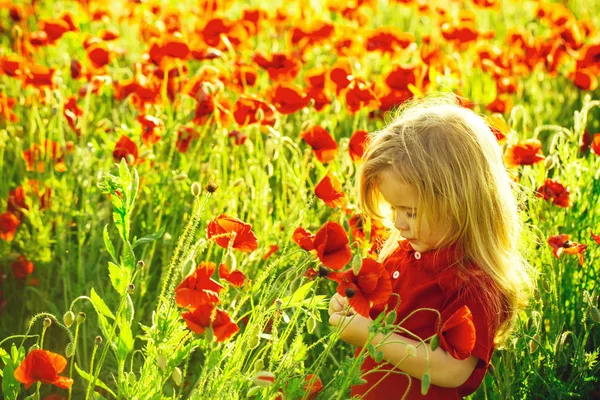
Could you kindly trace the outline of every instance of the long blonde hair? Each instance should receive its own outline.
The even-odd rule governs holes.
[[[400,181],[416,188],[419,199],[416,226],[420,225],[424,214],[430,222],[443,217],[450,217],[451,229],[437,246],[442,247],[453,244],[466,260],[479,266],[483,272],[493,280],[501,296],[493,296],[486,300],[499,315],[496,343],[501,343],[509,336],[518,312],[527,302],[532,286],[529,265],[519,251],[521,236],[521,222],[512,182],[503,163],[501,148],[484,119],[469,109],[459,106],[455,96],[437,95],[407,102],[401,107],[399,116],[383,129],[373,134],[359,171],[358,188],[360,206],[365,215],[379,220],[386,219],[382,210],[383,199],[377,188],[377,180],[383,171],[392,171]],[[395,230],[381,250],[380,260],[388,256],[398,246],[399,232]]]

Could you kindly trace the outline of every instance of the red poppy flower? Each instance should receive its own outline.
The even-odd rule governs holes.
[[[273,106],[263,101],[242,94],[235,104],[233,115],[238,125],[243,126],[259,122],[263,125],[275,125],[275,115],[276,111]]]
[[[47,19],[45,20],[40,20],[39,23],[40,27],[47,35],[50,43],[53,43],[60,39],[65,33],[70,31],[69,24],[65,20],[61,19]]]
[[[369,317],[371,305],[377,305],[387,303],[392,292],[392,286],[390,277],[386,269],[382,264],[371,258],[362,259],[362,266],[357,276],[352,269],[346,271],[342,273],[331,272],[328,276],[328,278],[338,282],[337,293],[348,298],[349,304],[353,307],[356,312],[365,317]]]
[[[407,90],[409,87],[409,85],[416,85],[417,81],[417,67],[413,65],[411,66],[406,66],[396,65],[392,70],[387,76],[385,80],[386,85],[391,89],[398,90]]]
[[[160,134],[164,129],[164,125],[163,121],[156,117],[148,115],[138,115],[137,120],[142,126],[142,140],[145,145],[149,147],[158,142],[161,138]]]
[[[178,306],[190,309],[194,309],[207,304],[213,304],[219,302],[219,292],[224,287],[211,278],[216,268],[215,264],[211,262],[206,262],[202,261],[198,266],[196,270],[182,281],[175,290],[175,299]]]
[[[491,103],[486,106],[486,109],[492,112],[500,113],[502,114],[510,112],[513,106],[511,98],[507,95],[499,94]]]
[[[310,400],[314,400],[317,395],[323,390],[323,386],[322,382],[320,378],[314,374],[308,374],[305,378],[304,382],[304,386],[303,388],[305,392],[309,392],[307,399]]]
[[[296,58],[291,55],[283,53],[272,53],[269,60],[262,55],[263,54],[257,53],[253,57],[253,61],[266,70],[271,79],[277,82],[291,82],[297,77],[303,65]]]
[[[339,270],[348,264],[352,256],[348,237],[342,226],[335,222],[327,222],[316,234],[314,240],[314,248],[316,249],[318,258],[325,266],[335,270]]]
[[[476,340],[476,333],[470,309],[465,305],[460,308],[444,322],[440,326],[437,333],[440,341],[440,347],[456,359],[461,360],[467,359],[471,354],[474,348]]]
[[[0,72],[7,75],[11,77],[16,77],[20,76],[23,72],[24,60],[23,58],[15,54],[10,54],[0,58]]]
[[[138,148],[135,142],[132,141],[128,136],[122,135],[119,140],[115,145],[113,152],[113,158],[115,162],[119,163],[122,158],[124,158],[128,164],[132,165],[137,163],[138,157]]]
[[[27,68],[27,72],[25,76],[24,84],[27,86],[34,86],[38,88],[47,87],[53,87],[53,81],[52,81],[55,71],[55,70],[42,65],[36,64],[30,64]]]
[[[507,166],[514,167],[521,165],[532,165],[544,160],[545,158],[541,151],[542,143],[536,139],[528,139],[508,146],[504,155],[504,160]]]
[[[599,83],[598,78],[591,70],[583,69],[579,69],[574,72],[568,76],[578,88],[584,90],[593,91],[597,88]]]
[[[243,286],[247,276],[237,269],[230,270],[226,264],[222,263],[219,267],[219,276],[223,279],[230,283],[234,286],[239,287]]]
[[[270,245],[269,250],[262,258],[264,260],[268,259],[270,257],[276,252],[278,251],[279,247],[279,246],[275,244],[271,244],[273,245]]]
[[[29,171],[35,171],[42,172],[45,170],[44,159],[48,159],[54,162],[54,169],[58,172],[66,172],[66,166],[64,162],[64,155],[58,143],[51,140],[46,139],[42,145],[35,143],[28,149],[22,152],[26,163],[26,169]]]
[[[0,92],[0,118],[4,119],[6,122],[10,122],[15,123],[19,121],[19,117],[14,113],[14,109],[16,102],[16,98],[11,98],[7,96]]]
[[[21,254],[18,259],[11,264],[11,268],[16,279],[20,280],[24,280],[34,271],[34,266],[32,262],[28,260]]]
[[[366,51],[378,51],[391,54],[399,52],[404,49],[408,48],[411,44],[415,43],[415,38],[413,34],[403,32],[395,27],[388,26],[376,29],[373,33],[368,36],[366,42]]]
[[[294,232],[292,239],[297,244],[304,250],[310,251],[315,249],[314,244],[314,240],[315,236],[306,230],[302,227],[297,227]]]
[[[223,309],[214,308],[210,303],[199,307],[192,311],[188,311],[181,314],[188,328],[197,334],[200,334],[204,333],[205,329],[211,327],[218,342],[222,342],[227,340],[239,331],[239,327],[233,322],[228,314]]]
[[[591,149],[593,153],[600,156],[600,134],[594,134],[593,138],[590,145]]]
[[[109,64],[111,60],[111,54],[105,43],[100,41],[89,46],[86,50],[87,55],[94,68],[99,69]]]
[[[40,349],[35,349],[30,352],[21,363],[14,372],[14,376],[16,380],[24,384],[27,389],[35,382],[39,382],[52,384],[65,389],[70,388],[74,381],[70,378],[57,375],[66,369],[67,360],[61,355]]]
[[[355,214],[348,220],[348,224],[350,228],[354,240],[358,241],[362,243],[365,239],[365,235],[363,223],[363,217],[359,214]]]
[[[320,126],[316,125],[306,131],[301,133],[300,135],[311,147],[315,155],[320,162],[325,164],[330,162],[337,156],[338,150],[338,144],[328,131]]]
[[[569,188],[562,185],[558,180],[552,179],[546,179],[543,185],[538,188],[537,191],[536,196],[544,199],[545,200],[552,200],[552,203],[558,206],[566,208],[572,206],[572,200],[569,198],[570,194]]]
[[[348,60],[344,59],[335,62],[331,69],[329,73],[329,80],[335,85],[336,95],[340,95],[341,91],[348,87],[350,81],[349,77],[353,76],[351,66]]]
[[[600,235],[596,235],[592,232],[594,231],[590,231],[592,237],[594,241],[598,244],[600,244]]]
[[[346,103],[350,114],[354,114],[364,108],[369,108],[373,110],[377,109],[382,104],[373,90],[372,85],[370,85],[364,80],[360,78],[355,78],[350,81],[345,93]]]
[[[369,141],[369,133],[364,130],[358,130],[352,134],[349,143],[349,153],[351,158],[354,163],[358,163],[362,158],[363,156]]]
[[[70,95],[67,101],[64,105],[64,109],[63,114],[72,130],[79,135],[79,130],[77,126],[77,121],[79,117],[83,116],[83,109],[77,105],[77,97],[74,95]]]
[[[278,84],[274,90],[272,98],[272,103],[280,114],[292,114],[308,106],[310,99],[307,95],[303,93],[301,88],[291,84]]]
[[[15,236],[17,230],[21,222],[12,212],[6,211],[0,215],[0,239],[9,242],[13,240]]]
[[[251,225],[244,222],[236,218],[228,216],[224,214],[221,214],[207,225],[207,235],[209,239],[214,238],[217,244],[222,247],[227,249],[231,245],[232,248],[245,252],[253,252],[258,246],[258,242]]]
[[[9,191],[7,206],[7,211],[12,212],[16,217],[22,214],[21,210],[28,210],[29,208],[26,202],[25,190],[24,190],[23,186],[20,186],[15,189]]]
[[[330,207],[334,208],[340,206],[344,203],[345,198],[341,183],[338,178],[328,172],[327,175],[316,185],[315,190],[315,194],[318,198],[322,200]]]
[[[584,260],[583,253],[587,248],[587,244],[582,244],[575,242],[569,241],[569,235],[565,234],[560,234],[555,236],[550,236],[548,240],[548,244],[553,248],[552,252],[556,258],[560,257],[562,253],[571,254],[578,254],[579,264],[583,265]]]

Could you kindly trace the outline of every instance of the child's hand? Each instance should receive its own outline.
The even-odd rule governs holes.
[[[351,308],[349,308],[348,299],[345,297],[337,293],[335,293],[330,300],[328,312],[330,317],[335,313],[341,313],[344,315],[351,315],[355,311]]]

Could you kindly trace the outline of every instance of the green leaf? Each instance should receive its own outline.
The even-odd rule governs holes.
[[[159,231],[145,236],[139,239],[138,239],[133,243],[132,248],[134,249],[139,245],[152,242],[153,241],[160,239],[164,234],[167,226],[163,226]]]
[[[131,190],[127,200],[129,200],[128,207],[130,210],[133,209],[138,190],[139,186],[139,176],[137,171],[134,167],[133,172],[133,180]]]
[[[135,314],[134,309],[134,305],[130,295],[128,293],[127,295],[126,302],[124,311],[123,312],[123,316],[130,325],[133,321],[134,315]]]
[[[120,322],[119,325],[120,329],[118,341],[117,350],[119,357],[123,362],[126,359],[127,355],[133,351],[134,345],[134,341],[130,325],[128,323],[124,318],[120,318]]]
[[[128,241],[124,239],[123,259],[123,263],[125,267],[126,267],[130,270],[134,270],[136,263],[135,254],[131,245]],[[123,230],[123,235],[125,234]]]
[[[93,288],[92,287],[90,295],[90,298],[95,309],[97,313],[110,318],[114,320],[115,318],[114,316],[101,297],[97,294]]]
[[[129,271],[111,262],[108,263],[109,275],[110,279],[113,286],[117,292],[121,295],[125,294],[129,283],[130,277]]]
[[[103,234],[105,246],[109,254],[114,262],[116,263],[117,261],[115,250],[109,235],[108,230],[108,223],[104,228],[104,232]]]
[[[0,360],[1,358],[5,365],[6,364],[7,364],[10,359],[10,355],[2,348],[0,348]]]
[[[20,391],[20,383],[14,377],[14,371],[17,367],[10,358],[3,371],[2,388],[2,392],[6,400],[12,400],[16,399]]]
[[[79,375],[90,383],[93,379],[93,378],[90,374],[79,368],[77,364],[75,362],[75,368]],[[95,385],[105,390],[109,393],[114,397],[116,398],[117,397],[115,393],[105,384],[99,379],[96,379]]]
[[[421,392],[424,397],[427,393],[431,383],[430,373],[425,373],[421,381]]]

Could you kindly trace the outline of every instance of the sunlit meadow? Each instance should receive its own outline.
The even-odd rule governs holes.
[[[383,126],[401,101],[433,92],[454,93],[465,107],[487,116],[515,182],[526,228],[521,248],[534,269],[537,287],[510,340],[496,350],[489,372],[473,399],[600,399],[600,205],[600,89],[600,3],[596,0],[551,2],[499,0],[367,0],[255,1],[195,0],[20,1],[0,0],[0,377],[4,399],[348,399],[351,385],[361,382],[360,365],[365,356],[382,357],[375,345],[365,348],[358,357],[328,323],[327,304],[337,287],[323,268],[360,272],[362,259],[375,258],[387,228],[360,215],[354,190],[355,175],[369,133]],[[390,333],[395,327],[381,318],[372,333]]]

